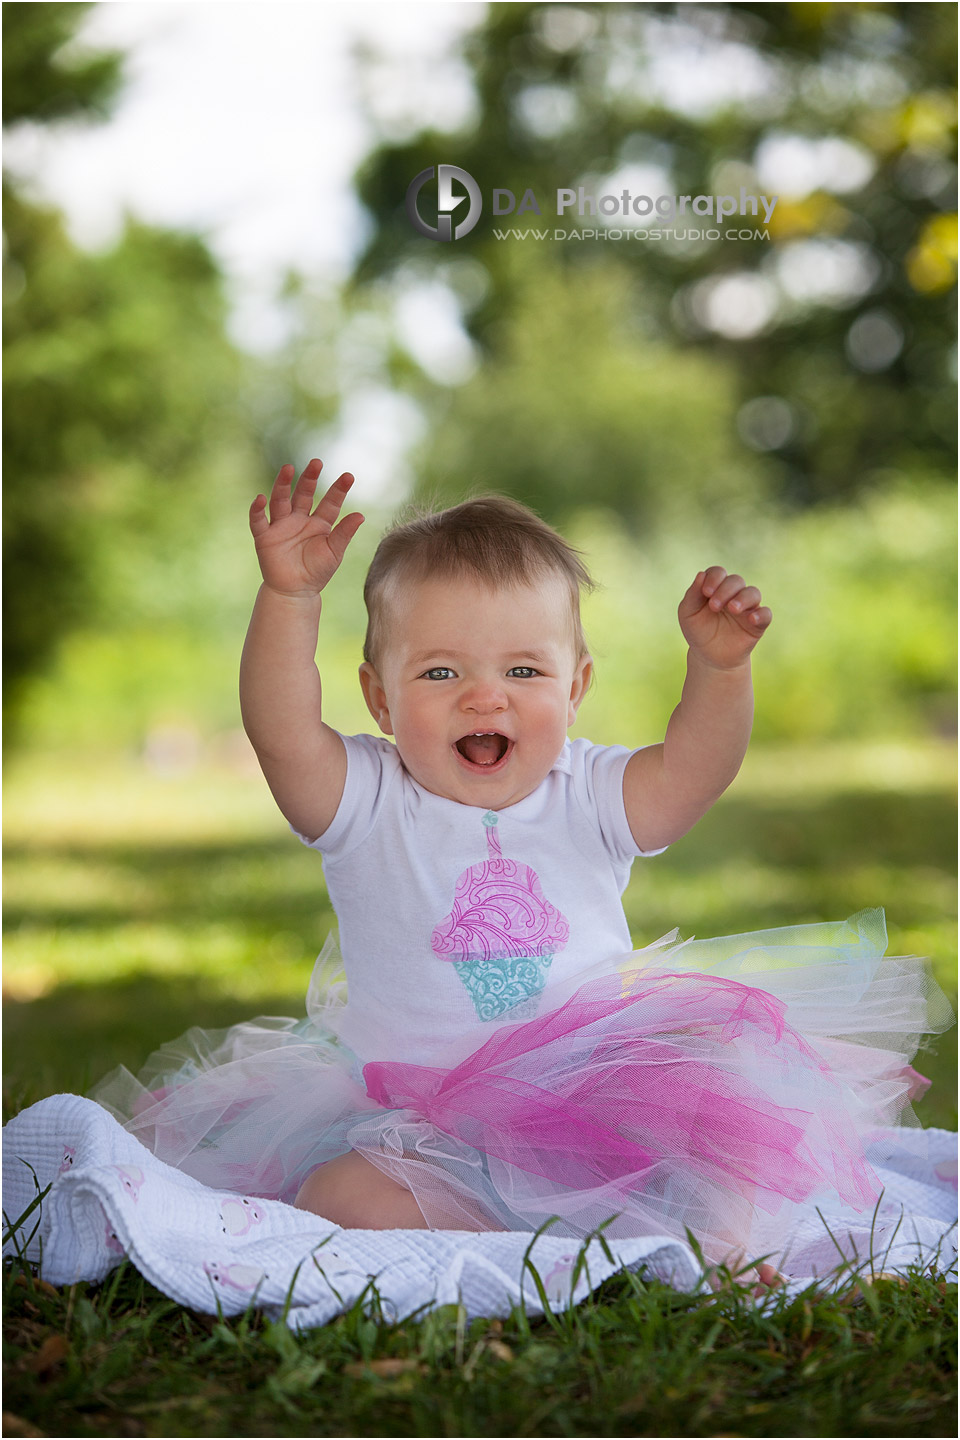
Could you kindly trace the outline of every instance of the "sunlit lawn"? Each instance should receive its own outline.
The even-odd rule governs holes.
[[[165,777],[133,762],[108,768],[48,759],[14,768],[6,785],[5,1095],[7,1112],[57,1089],[81,1091],[118,1062],[136,1069],[151,1049],[193,1024],[218,1027],[258,1013],[300,1015],[312,963],[333,923],[319,859],[290,836],[259,776],[244,764],[209,766]],[[635,943],[644,945],[670,929],[702,936],[835,918],[881,903],[887,910],[891,953],[925,953],[951,999],[956,991],[955,826],[951,751],[943,745],[777,751],[755,750],[737,784],[695,831],[658,859],[636,862],[625,902]],[[919,1109],[925,1123],[956,1126],[954,1031],[921,1056],[920,1068],[936,1082]]]

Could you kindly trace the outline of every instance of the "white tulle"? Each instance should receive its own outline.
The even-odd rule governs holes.
[[[429,1225],[439,1229],[533,1229],[555,1216],[554,1232],[580,1238],[603,1224],[611,1236],[693,1234],[709,1258],[723,1259],[735,1249],[803,1266],[882,1247],[904,1221],[902,1206],[887,1206],[876,1168],[901,1145],[922,1170],[924,1139],[909,1104],[925,1083],[909,1065],[923,1036],[951,1024],[950,1009],[919,958],[886,958],[882,911],[869,911],[842,922],[683,942],[672,937],[600,965],[566,985],[546,985],[535,1017],[475,1026],[458,1043],[411,1066],[345,1046],[339,1037],[348,1002],[331,943],[317,963],[304,1019],[260,1018],[216,1033],[196,1028],[154,1054],[139,1077],[116,1070],[92,1094],[160,1158],[211,1186],[291,1202],[309,1172],[352,1149],[411,1189]],[[360,1017],[351,1014],[350,1036],[363,1035]]]

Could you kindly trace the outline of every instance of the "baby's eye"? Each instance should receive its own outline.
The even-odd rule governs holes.
[[[533,667],[527,666],[517,666],[512,668],[512,670],[508,673],[515,674],[519,672],[525,672],[521,678],[535,675],[538,673]]]
[[[453,671],[448,667],[434,667],[423,674],[422,678],[434,679],[443,678],[447,675],[452,675]]]

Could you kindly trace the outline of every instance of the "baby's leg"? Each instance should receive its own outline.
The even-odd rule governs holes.
[[[751,1263],[751,1259],[741,1237],[751,1234],[753,1215],[752,1191],[737,1195],[728,1194],[722,1210],[718,1211],[714,1220],[715,1236],[711,1243],[712,1258],[741,1282],[754,1285],[754,1296],[758,1297],[783,1284],[783,1278],[772,1265],[764,1261]]]
[[[352,1151],[322,1165],[305,1179],[294,1201],[295,1206],[312,1212],[345,1228],[372,1229],[417,1229],[429,1227],[411,1192],[388,1176],[357,1152]]]
[[[730,1251],[724,1258],[723,1265],[737,1280],[741,1284],[753,1284],[753,1296],[758,1298],[771,1290],[779,1288],[784,1282],[783,1276],[768,1261],[748,1266],[746,1259],[746,1252],[741,1248]],[[714,1271],[707,1277],[714,1289],[718,1288],[719,1280]]]
[[[446,1229],[478,1232],[503,1229],[501,1225],[484,1211],[478,1200],[469,1195],[460,1196],[444,1181],[443,1172],[424,1161],[405,1155],[404,1173],[411,1175],[412,1183],[422,1185],[426,1212],[421,1209],[410,1188],[392,1177],[358,1152],[352,1151],[320,1166],[302,1184],[294,1203],[297,1207],[311,1211],[346,1228],[393,1229]],[[412,1175],[411,1165],[416,1168],[416,1177]]]

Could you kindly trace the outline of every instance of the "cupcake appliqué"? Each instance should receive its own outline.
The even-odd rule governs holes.
[[[554,955],[565,946],[569,938],[569,921],[545,898],[538,876],[531,867],[503,856],[496,828],[500,817],[489,811],[482,816],[489,858],[464,870],[457,880],[452,912],[433,929],[430,946],[437,957],[452,964],[470,996],[480,1020],[490,1021],[541,993]]]

